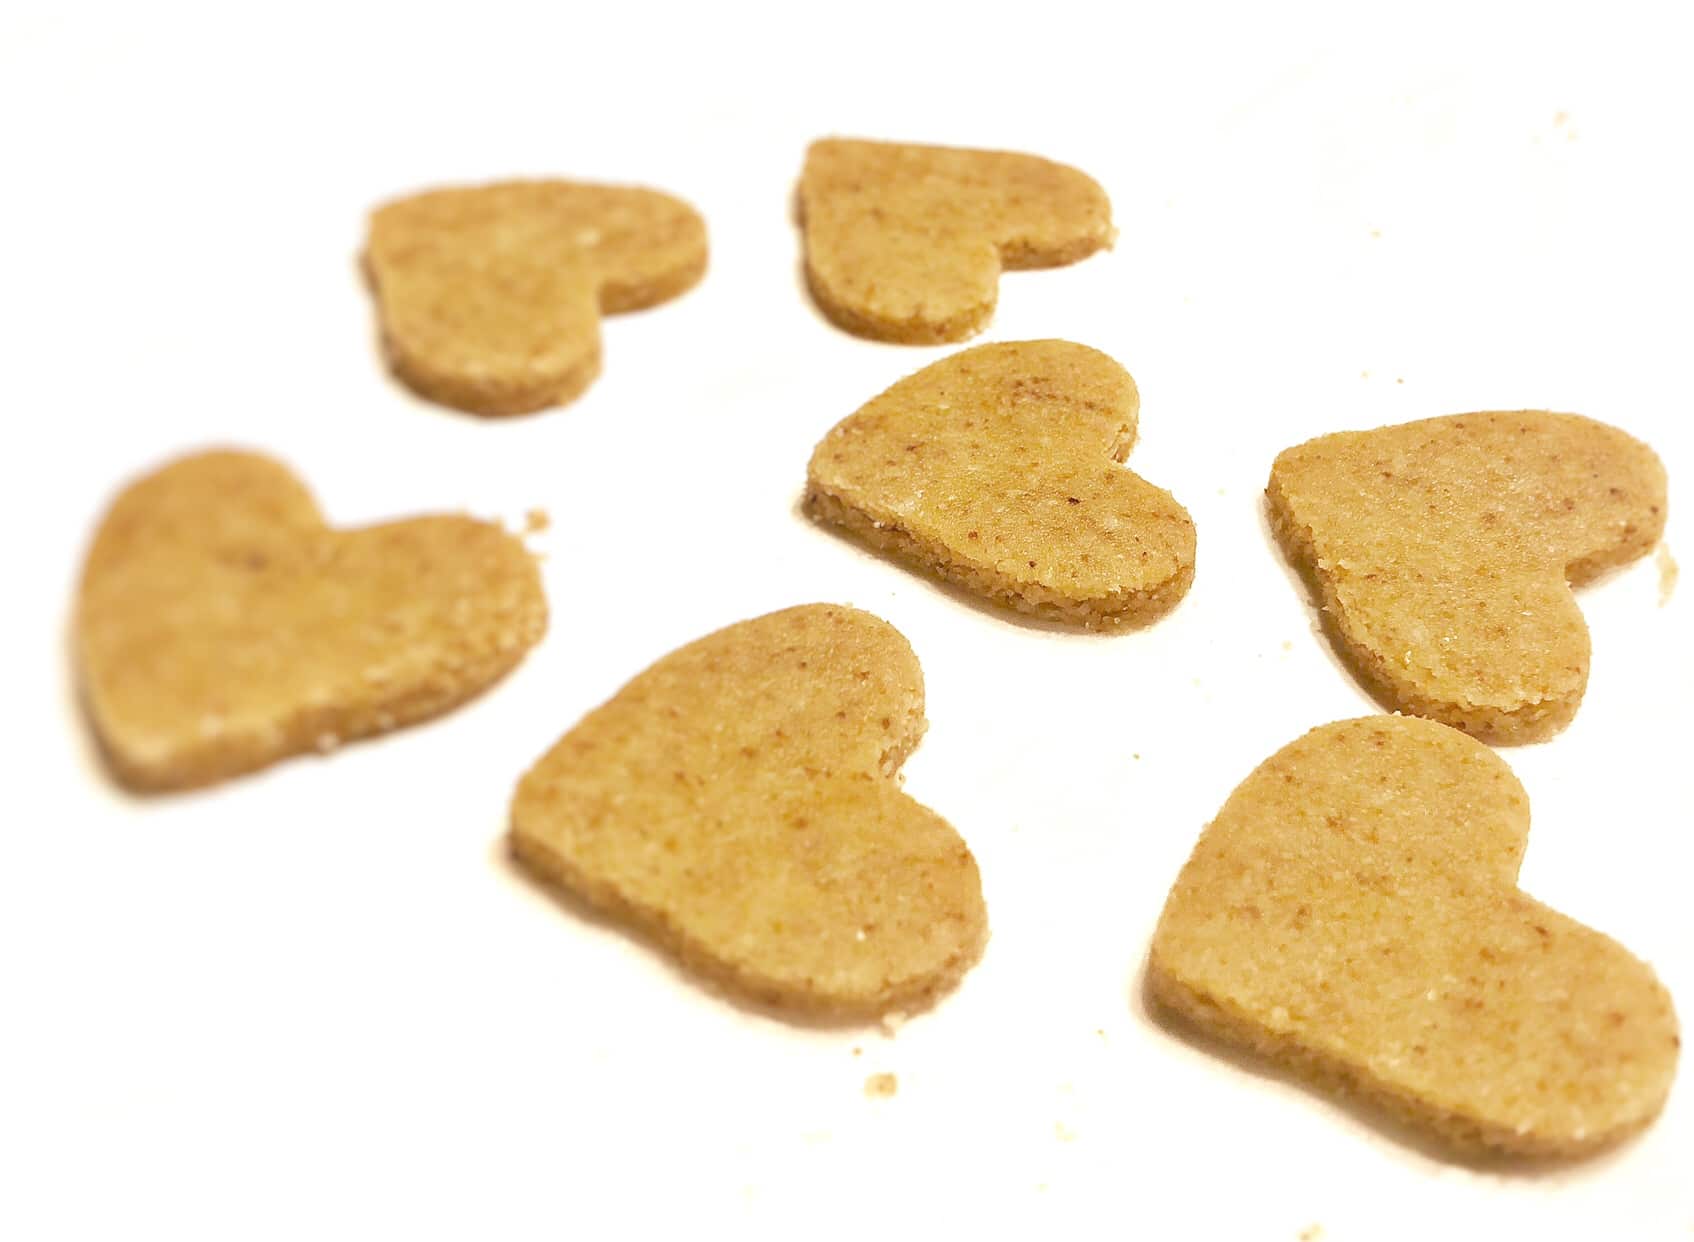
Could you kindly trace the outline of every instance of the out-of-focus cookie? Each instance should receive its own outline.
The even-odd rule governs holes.
[[[83,697],[112,769],[125,784],[145,790],[210,784],[303,751],[319,750],[440,714],[476,694],[512,668],[545,631],[547,611],[535,561],[520,541],[496,525],[460,516],[429,516],[347,531],[330,529],[303,484],[282,464],[255,454],[219,451],[183,458],[130,485],[108,510],[85,562],[77,601],[75,644]]]
[[[1193,579],[1196,530],[1186,510],[1168,493],[1121,466],[1135,441],[1139,403],[1135,381],[1117,362],[1099,351],[1061,340],[986,344],[957,353],[902,380],[833,428],[814,451],[809,467],[805,509],[817,520],[842,527],[872,546],[1024,614],[1096,628],[1142,623],[1165,613],[1181,599]]]
[[[807,154],[799,192],[809,285],[818,304],[837,324],[856,334],[899,343],[933,343],[963,340],[978,331],[993,313],[1002,269],[1051,267],[1072,263],[1110,245],[1115,237],[1107,195],[1093,179],[1073,168],[1031,155],[996,151],[827,138],[813,143]]]
[[[1441,721],[1493,743],[1544,739],[1570,722],[1585,691],[1590,661],[1590,636],[1569,588],[1649,551],[1663,532],[1667,507],[1665,470],[1650,448],[1616,429],[1575,415],[1520,410],[1452,415],[1369,431],[1330,434],[1279,454],[1267,490],[1274,531],[1289,557],[1313,583],[1335,640],[1367,685],[1392,707]]]
[[[513,853],[530,871],[649,933],[693,968],[754,999],[813,1013],[863,1017],[920,1004],[954,982],[978,957],[987,933],[978,870],[967,846],[944,820],[899,791],[895,774],[924,731],[922,673],[909,645],[887,622],[849,608],[813,604],[778,612],[720,630],[661,659],[574,727],[521,779],[510,810]]]
[[[377,299],[385,347],[395,371],[413,389],[432,400],[483,415],[519,414],[570,401],[600,373],[600,316],[652,306],[676,296],[698,282],[706,267],[707,249],[705,222],[687,203],[653,190],[548,180],[508,182],[424,192],[383,205],[371,217],[364,261]]]
[[[1411,1124],[1459,1146],[1528,1155],[1578,1155],[1609,1144],[1647,1124],[1661,1109],[1674,1076],[1680,1037],[1670,998],[1649,968],[1614,941],[1527,897],[1515,884],[1530,825],[1527,796],[1506,765],[1482,744],[1431,720],[1382,716],[1322,726],[1281,750],[1243,781],[1204,833],[1171,891],[1153,941],[1147,976],[1153,997],[1197,1025],[1323,1082],[1368,1098]]]

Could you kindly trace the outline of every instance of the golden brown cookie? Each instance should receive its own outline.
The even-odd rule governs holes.
[[[1243,781],[1202,836],[1171,891],[1152,944],[1147,981],[1155,999],[1203,1028],[1325,1083],[1352,1091],[1456,1145],[1535,1155],[1579,1155],[1610,1143],[1648,1124],[1664,1104],[1676,1066],[1680,1036],[1670,999],[1649,968],[1614,941],[1527,897],[1515,884],[1530,825],[1527,796],[1506,765],[1487,747],[1445,726],[1415,718],[1378,716],[1319,727],[1274,755]]]
[[[977,864],[946,821],[900,792],[895,775],[924,729],[922,679],[917,660],[902,636],[885,622],[850,608],[812,604],[727,627],[664,657],[580,722],[522,778],[511,806],[511,844],[517,858],[535,874],[647,931],[692,967],[756,999],[814,1013],[866,1016],[922,1002],[955,981],[978,957],[987,933]]]
[[[1521,411],[1472,413],[1322,437],[1278,455],[1267,487],[1273,527],[1288,556],[1314,585],[1335,640],[1368,686],[1392,707],[1447,723],[1492,743],[1545,739],[1568,723],[1582,698],[1589,671],[1590,637],[1569,588],[1649,551],[1662,534],[1667,508],[1665,470],[1650,448],[1613,428],[1575,415]]]
[[[1096,181],[1073,168],[1026,154],[842,139],[817,140],[808,150],[800,187],[800,209],[805,238],[807,280],[817,302],[835,323],[861,336],[906,343],[961,341],[978,331],[993,313],[1001,269],[1052,267],[1075,262],[1112,243],[1114,235],[1108,198]]]
[[[700,280],[708,259],[704,220],[686,203],[657,191],[559,181],[513,181],[477,187],[440,189],[389,202],[372,215],[364,261],[378,302],[386,351],[398,376],[426,398],[487,416],[525,413],[572,400],[600,373],[600,316],[648,307],[677,296]]]
[[[1120,466],[1134,444],[1139,403],[1135,382],[1119,364],[1101,352],[1062,340],[987,344],[957,353],[899,382],[832,429],[811,456],[805,505],[812,517],[844,528],[875,547],[1022,613],[1097,628],[1145,622],[1171,609],[1188,590],[1194,571],[1195,530],[1187,511],[1166,492]]]
[[[148,790],[203,785],[258,768],[285,756],[384,731],[445,712],[508,672],[545,631],[546,607],[536,566],[522,543],[495,525],[458,516],[430,516],[348,531],[330,529],[299,479],[274,460],[241,452],[209,452],[176,461],[126,488],[103,520],[83,568],[76,615],[76,650],[84,699],[113,769],[126,784]]]

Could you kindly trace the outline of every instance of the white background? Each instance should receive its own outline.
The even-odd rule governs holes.
[[[0,334],[6,414],[6,817],[0,828],[0,1235],[10,1238],[559,1238],[736,1229],[746,1237],[969,1235],[1001,1227],[1077,1236],[1375,1239],[1473,1236],[1688,1238],[1694,1229],[1694,1091],[1688,1072],[1645,1137],[1586,1164],[1529,1172],[1456,1163],[1302,1087],[1199,1048],[1155,1023],[1140,998],[1141,961],[1165,892],[1203,824],[1253,766],[1310,726],[1376,709],[1337,666],[1263,525],[1260,494],[1275,451],[1321,433],[1485,407],[1584,411],[1654,443],[1674,481],[1669,545],[1690,559],[1691,97],[1677,7],[1324,9],[1030,5],[944,14],[913,4],[652,9],[610,1],[519,12],[486,4],[315,15],[291,6],[8,8],[0,24]],[[582,714],[659,655],[722,624],[811,600],[852,602],[894,622],[924,662],[931,724],[906,788],[957,826],[980,860],[994,939],[956,994],[899,1030],[811,1028],[745,1010],[695,985],[642,943],[570,914],[512,871],[500,843],[516,776]],[[1129,464],[1187,505],[1199,527],[1198,579],[1182,606],[1148,631],[1098,638],[1011,622],[810,525],[795,509],[811,445],[864,399],[950,350],[873,345],[829,327],[803,295],[789,201],[807,141],[832,133],[1026,149],[1079,165],[1107,186],[1122,234],[1115,251],[1061,271],[1008,275],[986,341],[1057,335],[1103,348],[1130,368],[1143,391],[1142,438]],[[442,721],[190,795],[134,799],[107,781],[72,696],[64,643],[79,557],[114,489],[173,454],[212,442],[260,447],[294,464],[340,524],[446,508],[509,520],[544,506],[551,633],[507,683]],[[689,198],[709,221],[711,272],[682,300],[606,324],[604,377],[569,408],[497,424],[422,404],[385,375],[356,261],[368,208],[425,185],[525,173],[655,185]],[[1665,607],[1651,557],[1581,594],[1596,653],[1586,703],[1552,744],[1505,751],[1535,807],[1524,887],[1645,956],[1694,1015],[1688,584]],[[899,1075],[895,1099],[864,1098],[873,1071]]]

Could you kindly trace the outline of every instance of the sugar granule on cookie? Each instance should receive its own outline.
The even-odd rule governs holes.
[[[576,725],[522,778],[511,805],[510,844],[517,859],[534,874],[641,929],[697,971],[749,998],[803,1012],[869,1018],[898,1006],[923,1003],[954,982],[979,956],[988,931],[976,864],[965,844],[947,822],[900,791],[895,775],[923,732],[923,690],[919,664],[904,638],[884,621],[850,608],[811,604],[721,629],[661,659]]]
[[[539,179],[433,190],[390,202],[372,213],[364,261],[376,297],[385,347],[395,372],[421,396],[484,416],[526,413],[573,400],[600,373],[600,316],[650,307],[679,295],[700,280],[708,260],[705,223],[687,203],[656,190]]]
[[[1052,340],[983,345],[954,354],[899,382],[830,430],[809,461],[805,509],[816,520],[843,528],[873,547],[1023,614],[1097,629],[1145,623],[1174,608],[1193,580],[1196,535],[1190,515],[1171,495],[1123,467],[1136,436],[1140,397],[1129,373],[1107,355],[1079,344]]]
[[[1591,640],[1570,588],[1648,552],[1663,532],[1667,506],[1666,471],[1650,448],[1616,429],[1579,416],[1536,411],[1458,414],[1369,431],[1332,434],[1280,453],[1271,472],[1268,496],[1273,529],[1288,556],[1314,586],[1331,636],[1365,683],[1389,706],[1451,725],[1492,743],[1543,740],[1570,722],[1586,690]]]
[[[1484,745],[1449,727],[1418,718],[1381,716],[1324,725],[1279,751],[1242,782],[1203,834],[1170,893],[1152,943],[1147,979],[1155,1000],[1203,1029],[1329,1085],[1354,1093],[1457,1147],[1539,1156],[1585,1155],[1645,1126],[1663,1107],[1678,1060],[1679,1032],[1670,997],[1647,966],[1611,939],[1531,899],[1516,886],[1529,828],[1529,800],[1507,766]]]
[[[1001,270],[1069,265],[1113,243],[1110,201],[1096,181],[1076,169],[1028,154],[833,138],[813,142],[806,156],[799,194],[809,286],[818,304],[835,323],[862,336],[908,344],[961,341],[979,330],[993,313]]]
[[[282,464],[247,452],[209,452],[177,460],[126,488],[104,517],[85,562],[76,603],[75,648],[82,695],[112,769],[124,783],[145,790],[205,785],[305,751],[330,752],[342,743],[437,715],[473,696],[510,670],[546,630],[547,609],[535,563],[520,541],[497,525],[460,516],[429,516],[353,530],[330,529],[304,485]]]

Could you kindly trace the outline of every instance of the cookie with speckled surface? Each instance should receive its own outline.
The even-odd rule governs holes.
[[[867,1016],[924,1003],[976,961],[987,933],[977,865],[962,839],[944,820],[900,791],[895,774],[924,731],[922,672],[905,638],[884,621],[850,608],[813,604],[778,612],[720,630],[662,658],[575,726],[522,778],[511,805],[510,842],[516,858],[537,876],[642,929],[699,972],[753,999],[810,1013]]]
[[[1665,469],[1650,448],[1615,428],[1575,415],[1520,410],[1453,415],[1369,431],[1330,434],[1279,454],[1267,490],[1273,527],[1289,558],[1315,586],[1332,636],[1366,684],[1391,707],[1444,722],[1492,743],[1542,740],[1570,722],[1585,691],[1590,663],[1590,637],[1570,588],[1648,552],[1663,534],[1667,505]]]
[[[964,340],[982,328],[994,310],[1001,270],[1069,265],[1113,243],[1109,198],[1096,181],[1076,169],[1028,154],[844,139],[815,141],[807,153],[799,191],[808,284],[819,306],[839,326],[862,336],[902,343],[933,343]]]
[[[515,415],[569,402],[600,373],[600,316],[653,306],[681,294],[700,279],[708,261],[705,222],[688,204],[658,191],[553,180],[516,181],[424,192],[386,204],[372,214],[364,260],[378,306],[385,348],[395,372],[421,396],[482,415]]]
[[[1446,726],[1414,717],[1375,717],[1321,726],[1274,755],[1244,780],[1203,834],[1170,893],[1152,944],[1147,981],[1154,999],[1202,1028],[1323,1082],[1353,1092],[1459,1147],[1531,1155],[1580,1155],[1605,1146],[1647,1125],[1666,1100],[1678,1059],[1679,1031],[1670,998],[1651,970],[1617,943],[1526,896],[1515,883],[1530,827],[1528,797],[1505,764],[1489,748]]]
[[[141,790],[200,786],[259,768],[283,757],[387,730],[444,712],[479,692],[513,667],[546,630],[547,609],[534,559],[521,542],[496,525],[460,516],[430,516],[346,531],[330,529],[303,484],[284,466],[263,456],[213,451],[180,459],[123,490],[101,523],[83,568],[77,602],[74,643],[82,694],[107,758],[120,780]]]
[[[1144,623],[1175,607],[1193,580],[1196,535],[1190,515],[1171,495],[1123,467],[1136,436],[1139,400],[1134,380],[1116,361],[1098,351],[1063,340],[989,344],[959,352],[899,382],[832,429],[810,458],[805,506],[810,515],[897,557],[1020,613],[1096,629]]]

